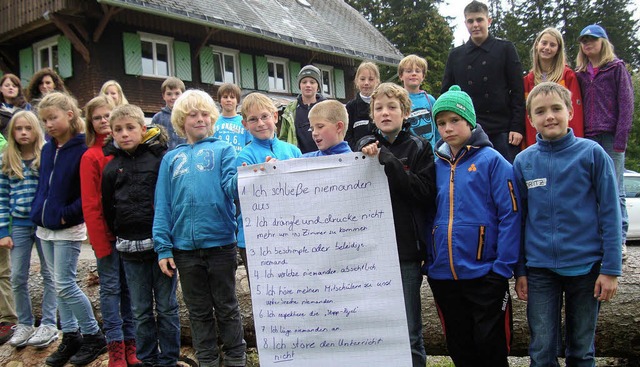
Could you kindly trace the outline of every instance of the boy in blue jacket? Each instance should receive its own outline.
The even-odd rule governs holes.
[[[621,213],[618,198],[616,178],[612,160],[601,146],[591,140],[576,138],[567,124],[573,115],[570,91],[557,84],[547,82],[536,85],[527,98],[526,109],[537,132],[537,142],[518,155],[514,162],[516,181],[523,198],[525,213],[523,250],[515,272],[517,278],[516,291],[519,298],[527,301],[527,316],[531,335],[530,348],[531,366],[558,366],[557,345],[561,332],[561,311],[563,304],[563,292],[566,321],[566,348],[565,353],[567,365],[595,366],[595,332],[600,303],[611,300],[617,292],[617,277],[622,274],[622,250]]]
[[[344,140],[346,134],[348,121],[349,117],[345,106],[337,100],[325,100],[313,106],[309,112],[309,117],[312,133],[312,137],[318,148],[316,151],[305,153],[302,157],[315,157],[329,155],[348,153],[352,152],[348,143]]]
[[[153,226],[153,239],[162,272],[171,278],[178,268],[185,303],[188,309],[194,348],[200,367],[219,367],[221,358],[218,343],[218,330],[223,344],[224,366],[246,366],[246,344],[243,338],[243,329],[235,287],[236,283],[235,276],[237,265],[235,205],[233,200],[238,198],[237,189],[236,153],[232,145],[212,137],[214,124],[219,114],[213,100],[207,93],[197,90],[187,90],[175,103],[171,118],[171,122],[177,133],[187,138],[187,144],[181,144],[164,156],[160,167],[155,198],[155,214]]]
[[[276,133],[276,124],[278,116],[278,111],[272,100],[266,95],[259,93],[250,93],[243,100],[241,109],[242,119],[242,123],[245,129],[251,134],[253,138],[240,152],[236,161],[236,166],[259,164],[271,159],[284,160],[294,158],[298,158],[302,156],[300,149],[294,145],[278,139]],[[239,252],[243,261],[248,276],[249,273],[246,252],[246,244],[244,238],[244,233],[242,215],[237,216],[238,224],[238,244]]]
[[[436,214],[432,231],[433,245],[429,252],[428,278],[440,316],[449,352],[456,366],[508,366],[508,356],[511,339],[511,302],[508,279],[512,277],[520,246],[521,220],[518,195],[514,187],[514,177],[511,164],[493,149],[488,137],[477,122],[472,99],[455,84],[435,102],[433,111],[441,138],[436,146]]]

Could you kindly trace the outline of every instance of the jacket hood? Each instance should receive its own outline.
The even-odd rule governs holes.
[[[465,147],[458,152],[458,157],[465,150],[472,153],[483,147],[493,147],[492,143],[491,143],[487,134],[485,133],[480,124],[477,124],[476,128],[472,130],[472,134],[465,144]],[[436,144],[436,150],[435,148],[436,155],[442,158],[449,160],[454,157],[450,157],[450,150],[448,144],[441,138]]]
[[[166,129],[160,125],[148,125],[147,130],[142,139],[140,146],[144,146],[157,155],[159,155],[166,151],[169,139]],[[104,140],[103,153],[104,151],[105,156],[125,153],[123,150],[119,148],[114,140],[112,135],[108,135]]]

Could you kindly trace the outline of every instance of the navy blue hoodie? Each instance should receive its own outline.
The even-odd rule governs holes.
[[[46,143],[42,151],[38,187],[32,204],[31,219],[36,225],[53,230],[69,228],[84,222],[82,210],[79,169],[81,157],[87,149],[84,134],[77,134],[61,147],[57,149],[57,142],[53,139]],[[60,223],[64,217],[65,224]]]

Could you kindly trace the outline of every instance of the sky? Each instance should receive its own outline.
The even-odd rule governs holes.
[[[464,18],[463,13],[464,7],[471,1],[461,0],[445,0],[445,3],[440,5],[440,13],[444,16],[450,16],[454,17],[450,25],[455,26],[454,35],[454,45],[460,45],[468,40],[469,35],[464,24]],[[634,0],[636,10],[635,13],[635,18],[640,20],[640,0]]]

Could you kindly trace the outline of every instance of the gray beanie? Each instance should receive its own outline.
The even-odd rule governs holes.
[[[322,81],[321,71],[316,67],[312,65],[305,65],[300,71],[297,77],[297,85],[299,86],[302,79],[306,77],[310,77],[316,80],[318,84],[320,90],[322,85],[321,79]]]

